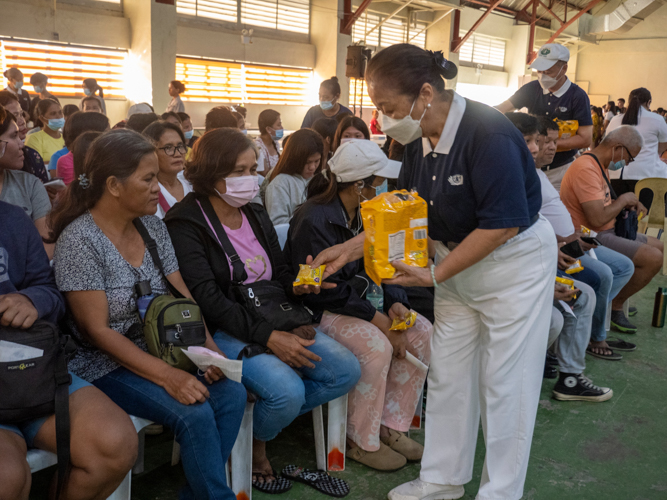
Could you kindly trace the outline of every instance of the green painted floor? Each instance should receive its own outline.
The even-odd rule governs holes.
[[[637,335],[612,334],[637,343],[638,351],[627,353],[621,362],[610,362],[588,357],[587,375],[597,384],[613,388],[614,398],[604,403],[557,402],[550,397],[554,381],[544,381],[525,490],[524,499],[541,500],[581,499],[586,500],[667,500],[667,329],[652,329],[651,323],[654,295],[658,286],[667,286],[667,278],[660,275],[632,301],[640,311],[632,320],[640,327]],[[147,437],[146,472],[134,478],[132,498],[136,500],[159,500],[176,499],[178,489],[185,482],[181,466],[170,467],[171,437],[166,432],[163,436]],[[311,417],[307,415],[298,419],[275,440],[268,445],[269,456],[277,471],[289,463],[315,468],[315,459]],[[392,473],[378,473],[348,460],[346,471],[336,474],[350,483],[352,490],[347,499],[381,500],[395,486],[418,476],[419,465],[411,465],[400,471]],[[253,499],[316,500],[329,498],[297,482],[291,491],[279,496],[254,493]],[[473,479],[466,487],[466,500],[474,499],[480,480],[484,450],[483,440],[480,433]],[[36,474],[31,500],[41,498],[49,471]],[[423,443],[423,430],[412,434]]]

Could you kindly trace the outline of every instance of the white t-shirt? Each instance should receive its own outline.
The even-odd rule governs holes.
[[[559,194],[553,186],[544,172],[538,169],[537,173],[541,183],[542,205],[539,212],[547,219],[552,226],[557,236],[567,237],[574,233],[575,231],[571,216],[567,209],[561,200]]]
[[[607,111],[607,112],[604,117],[604,120],[607,121],[611,121],[616,115],[611,111]]]
[[[184,172],[182,171],[177,175],[177,179],[181,182],[184,192],[184,197],[188,194],[193,191],[192,185],[184,177]],[[160,183],[158,183],[160,188],[161,193],[171,208],[175,203],[177,203],[177,199],[171,195],[167,189]],[[158,206],[155,215],[161,219],[163,219],[166,213],[158,203]]]
[[[615,179],[620,178],[622,173],[623,179],[636,180],[651,177],[667,178],[667,164],[661,161],[658,152],[658,143],[663,142],[667,142],[667,124],[662,116],[648,111],[642,107],[640,109],[637,129],[644,139],[644,145],[634,161],[623,169],[609,172],[610,178]],[[608,133],[621,126],[624,114],[614,117],[607,130]]]

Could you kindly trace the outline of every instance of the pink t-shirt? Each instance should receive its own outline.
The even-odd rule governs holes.
[[[69,185],[74,179],[74,175],[73,156],[72,152],[67,153],[57,160],[56,176],[62,178],[65,185]]]
[[[272,276],[272,270],[270,260],[267,254],[255,235],[249,222],[245,214],[242,212],[242,224],[239,229],[233,230],[223,225],[224,228],[233,246],[244,265],[248,276],[244,283],[252,283],[262,280],[271,280]],[[230,272],[233,277],[233,269],[229,257]]]

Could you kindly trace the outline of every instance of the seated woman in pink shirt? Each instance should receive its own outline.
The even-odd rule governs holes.
[[[66,122],[63,131],[63,135],[65,146],[70,152],[62,156],[57,160],[56,173],[57,177],[62,178],[64,183],[68,185],[75,179],[74,170],[73,145],[76,139],[85,132],[91,131],[98,132],[103,132],[110,129],[109,119],[101,113],[93,112],[76,112],[69,117]]]

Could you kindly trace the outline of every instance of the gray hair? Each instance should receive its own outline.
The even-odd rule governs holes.
[[[622,125],[607,134],[601,144],[609,146],[615,144],[619,144],[624,146],[630,150],[640,149],[644,146],[644,141],[641,135],[634,126],[626,125]]]

